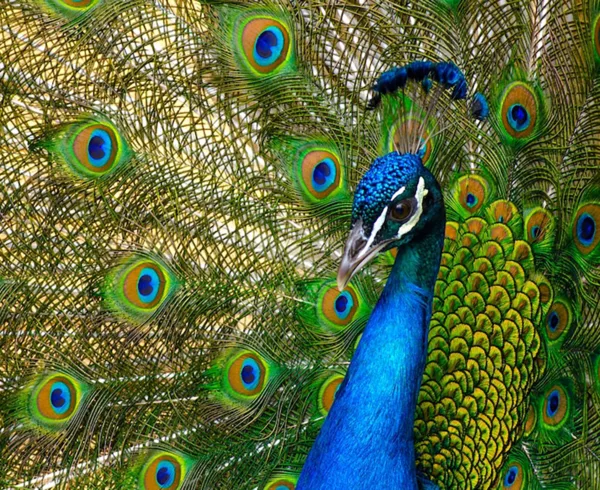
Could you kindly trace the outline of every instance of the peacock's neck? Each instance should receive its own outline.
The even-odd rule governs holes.
[[[433,289],[438,272],[443,240],[442,233],[436,235],[431,234],[399,251],[395,264],[382,294],[372,313],[350,366],[344,383],[337,394],[335,402],[307,459],[297,489],[302,490],[363,489],[372,484],[383,489],[417,489],[413,435],[414,413],[426,357],[428,324],[430,318]]]

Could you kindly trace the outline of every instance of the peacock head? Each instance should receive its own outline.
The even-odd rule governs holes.
[[[445,221],[445,210],[440,188],[435,178],[423,164],[420,157],[414,154],[393,152],[375,160],[356,188],[353,205],[351,231],[345,247],[337,278],[339,290],[343,289],[355,273],[378,254],[395,247],[403,247],[426,235],[433,230],[443,229]]]

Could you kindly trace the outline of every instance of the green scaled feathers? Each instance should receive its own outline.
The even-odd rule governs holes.
[[[473,214],[461,223],[448,221],[440,275],[435,287],[434,305],[429,337],[429,353],[415,423],[419,464],[425,472],[446,479],[455,460],[460,460],[472,488],[478,488],[484,481],[495,481],[503,460],[502,456],[517,438],[526,417],[521,393],[528,392],[540,374],[543,361],[540,335],[535,327],[545,315],[551,301],[550,288],[543,294],[545,281],[536,274],[533,262],[527,259],[533,252],[524,241],[518,240],[521,220],[505,216],[511,208],[503,201],[486,202],[488,183],[480,177],[469,175],[458,179],[450,198],[458,214]],[[482,433],[481,444],[473,446],[457,434],[473,434]],[[446,480],[449,487],[462,485],[458,474],[455,480]],[[433,457],[437,445],[444,447],[445,451]],[[505,219],[499,220],[499,208],[503,208]],[[506,223],[515,223],[518,227],[513,231]],[[483,465],[473,464],[483,460],[488,462]],[[499,428],[494,431],[486,430],[490,426]],[[477,216],[488,216],[488,221]]]
[[[600,480],[600,123],[600,3],[596,0],[493,1],[451,0],[338,2],[228,1],[0,0],[0,488],[128,488],[294,490],[306,457],[344,381],[348,365],[395,258],[394,250],[385,253],[340,292],[335,280],[350,217],[353,189],[375,158],[392,150],[417,152],[441,184],[446,206],[447,226],[440,274],[435,287],[426,366],[413,424],[418,471],[443,490],[533,489],[594,489]],[[418,60],[453,61],[465,75],[468,99],[457,101],[430,79],[408,82],[394,94],[382,94],[378,111],[367,110],[371,87],[382,73]]]

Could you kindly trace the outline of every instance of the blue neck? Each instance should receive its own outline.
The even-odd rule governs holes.
[[[418,243],[412,243],[399,251],[395,264],[382,294],[372,313],[341,388],[305,463],[298,485],[296,490],[357,490],[371,487],[385,489],[417,489],[413,434],[414,414],[427,352],[427,338],[434,284],[438,273],[443,237],[430,234]]]

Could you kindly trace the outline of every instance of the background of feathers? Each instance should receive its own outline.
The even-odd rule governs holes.
[[[334,279],[349,221],[352,189],[375,157],[394,149],[399,140],[425,132],[427,162],[446,190],[449,225],[430,334],[429,357],[415,427],[419,468],[443,488],[595,488],[600,480],[598,451],[599,395],[599,234],[584,244],[577,223],[584,211],[600,224],[599,137],[600,4],[585,0],[254,1],[234,2],[82,0],[76,9],[68,0],[0,1],[0,487],[10,488],[150,488],[143,476],[165,458],[180,466],[180,482],[169,488],[276,488],[293,484],[328,408],[327,387],[338,385],[394,257],[390,253],[352,282],[354,309],[346,322],[330,317]],[[491,101],[488,121],[470,121],[466,105],[455,104],[440,92],[425,124],[421,88],[412,84],[403,93],[418,102],[408,108],[400,96],[386,96],[381,111],[365,111],[373,83],[383,71],[417,59],[454,62],[464,71],[471,95],[478,90]],[[244,48],[243,24],[255,18],[280,23],[290,42],[276,68],[263,74],[252,67]],[[119,153],[108,172],[92,176],[78,167],[67,147],[90,123],[112,128]],[[131,307],[119,288],[138,264],[153,264],[167,283],[158,304],[148,309]],[[327,151],[337,165],[338,181],[326,197],[311,193],[301,168],[307,151]],[[66,419],[48,419],[33,405],[44,386],[59,379],[73,390],[74,410]],[[262,387],[253,395],[236,390],[228,377],[238,358],[251,353],[262,371]],[[531,131],[507,130],[506,97],[516,97],[529,111]],[[559,417],[547,417],[551,395],[560,389]],[[466,206],[469,192],[476,194],[477,206]]]

